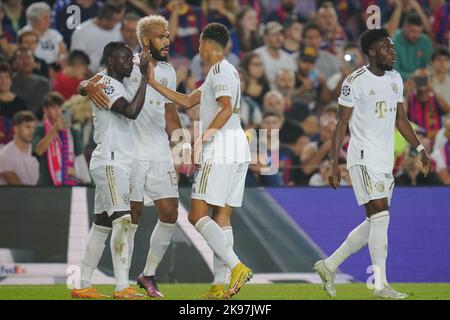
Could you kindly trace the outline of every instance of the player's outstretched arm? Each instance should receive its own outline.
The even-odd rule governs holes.
[[[199,104],[201,96],[201,90],[196,90],[189,95],[183,94],[176,91],[170,89],[156,81],[154,77],[154,69],[152,65],[153,64],[149,64],[147,69],[148,83],[151,86],[161,94],[178,105],[186,109],[189,109]]]
[[[78,93],[83,96],[88,96],[96,105],[106,109],[109,107],[109,99],[107,95],[103,91],[106,87],[105,83],[99,82],[102,78],[102,76],[97,74],[89,79],[81,82],[78,87]]]
[[[399,131],[403,137],[407,140],[407,142],[417,149],[417,148],[421,143],[412,127],[410,122],[407,117],[404,107],[403,103],[398,103],[397,105],[396,122],[396,126]],[[431,168],[431,160],[425,149],[421,147],[420,153],[420,157],[424,170],[424,174],[426,177]]]
[[[346,133],[348,123],[351,117],[353,110],[353,108],[346,107],[339,104],[338,115],[338,120],[335,132],[334,132],[332,140],[332,147],[330,155],[329,180],[329,185],[335,189],[339,188],[340,180],[341,180],[341,175],[338,162],[340,149]]]
[[[141,111],[143,107],[145,99],[146,90],[147,84],[147,78],[145,74],[142,77],[137,91],[131,102],[128,102],[125,98],[121,97],[115,101],[113,105],[111,106],[111,110],[126,117],[130,119],[135,120]]]

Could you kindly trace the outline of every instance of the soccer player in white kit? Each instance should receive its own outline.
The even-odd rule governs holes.
[[[202,152],[199,169],[193,184],[191,207],[188,218],[191,223],[204,238],[214,253],[214,283],[206,297],[220,299],[229,297],[238,293],[240,289],[253,275],[252,271],[242,263],[233,251],[233,236],[230,219],[233,207],[240,207],[242,203],[246,175],[250,159],[250,153],[248,143],[244,132],[241,127],[239,115],[240,103],[240,82],[238,72],[224,57],[224,50],[229,41],[229,33],[224,25],[217,23],[211,23],[204,28],[200,38],[199,54],[203,62],[212,66],[203,85],[188,96],[172,90],[162,85],[151,76],[151,70],[149,70],[149,84],[166,97],[177,104],[187,109],[194,107],[200,103],[200,117],[202,134],[194,144],[194,154],[202,147]],[[228,291],[224,289],[227,267],[232,271]],[[213,208],[214,220],[209,217],[209,210]]]
[[[108,108],[104,109],[93,106],[94,139],[97,145],[90,162],[90,171],[96,186],[95,197],[94,221],[88,237],[81,264],[81,287],[72,290],[72,298],[103,298],[90,284],[91,277],[102,255],[104,248],[104,243],[112,227],[112,232],[110,244],[116,285],[113,297],[117,299],[139,299],[145,297],[129,285],[129,236],[131,223],[130,190],[130,174],[135,150],[131,139],[132,131],[130,122],[137,118],[144,105],[147,83],[147,75],[146,71],[150,58],[149,50],[144,50],[141,58],[141,66],[142,74],[138,88],[132,100],[122,83],[123,79],[130,76],[133,68],[133,51],[122,42],[112,42],[104,47],[103,58],[106,64],[107,70],[101,81],[105,85],[104,92],[109,100]]]
[[[168,137],[176,130],[182,128],[181,122],[175,104],[163,96],[149,85],[148,85],[145,100],[145,106],[135,121],[131,122],[132,134],[129,139],[134,141],[136,148],[131,173],[131,191],[130,195],[132,223],[130,229],[130,264],[133,250],[134,236],[137,229],[144,204],[144,197],[147,203],[155,205],[159,218],[150,238],[150,246],[145,267],[142,273],[138,278],[138,285],[146,290],[150,297],[164,297],[157,285],[155,278],[155,272],[169,245],[175,228],[178,215],[178,185]],[[151,55],[150,63],[154,66],[155,77],[158,82],[172,90],[176,90],[176,74],[174,68],[167,62],[170,42],[169,38],[168,23],[164,16],[152,15],[140,19],[137,26],[137,35],[142,47],[149,48]],[[139,55],[135,55],[134,59],[135,65],[130,77],[124,79],[125,89],[133,96],[138,89],[141,77],[141,72],[139,66]],[[96,89],[88,95],[95,101],[99,100],[100,105],[106,104],[108,100],[100,89]],[[92,85],[99,79],[92,79]]]
[[[324,288],[332,298],[337,294],[334,285],[335,272],[342,262],[368,244],[374,272],[375,285],[374,296],[382,298],[402,299],[408,296],[389,287],[386,275],[386,267],[388,240],[389,208],[394,186],[394,178],[392,174],[394,159],[394,131],[396,127],[405,139],[417,149],[426,173],[430,171],[431,161],[416,135],[406,115],[403,103],[403,84],[400,74],[393,69],[396,54],[393,43],[385,29],[366,30],[361,37],[361,49],[369,57],[369,64],[357,70],[345,79],[339,99],[338,123],[333,137],[329,176],[330,184],[334,189],[338,188],[341,179],[338,163],[339,150],[346,133],[348,123],[351,135],[347,156],[347,165],[358,205],[365,205],[367,219],[351,231],[344,243],[329,257],[316,263],[314,268],[321,278]]]

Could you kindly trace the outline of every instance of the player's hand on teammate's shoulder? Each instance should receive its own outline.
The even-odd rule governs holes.
[[[341,174],[340,169],[338,163],[333,162],[335,161],[330,160],[329,168],[329,172],[328,177],[330,186],[334,189],[336,189],[339,187],[341,179]]]
[[[109,99],[107,95],[105,94],[104,90],[107,86],[103,82],[99,81],[104,77],[97,75],[96,76],[88,80],[88,81],[85,88],[87,93],[88,93],[89,98],[96,104],[96,106],[106,109],[108,109],[109,103]]]
[[[431,169],[431,160],[429,156],[425,150],[422,150],[420,153],[420,159],[422,163],[424,177],[425,176],[426,178]]]

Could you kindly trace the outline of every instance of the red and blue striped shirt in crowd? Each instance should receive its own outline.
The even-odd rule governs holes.
[[[178,19],[179,19],[177,33],[170,47],[170,52],[171,56],[182,56],[190,58],[194,57],[198,52],[200,32],[207,23],[206,17],[200,7],[192,6],[186,4],[180,7]],[[171,11],[172,13],[170,6],[168,5],[162,14],[170,21]]]
[[[425,129],[427,137],[428,137],[433,141],[438,130],[442,127],[442,123],[441,118],[443,114],[441,107],[438,102],[434,95],[430,94],[426,102],[422,102],[417,98],[417,94],[415,93],[409,98],[408,105],[408,117],[410,121],[415,123],[424,129]]]

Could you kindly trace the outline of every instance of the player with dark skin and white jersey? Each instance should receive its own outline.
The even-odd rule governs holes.
[[[104,59],[106,63],[106,73],[103,78],[104,90],[110,102],[105,110],[93,106],[94,120],[94,140],[98,144],[92,155],[90,166],[90,171],[96,186],[94,221],[87,239],[86,247],[83,253],[81,264],[81,280],[80,287],[72,289],[72,298],[101,298],[105,296],[96,291],[90,284],[92,274],[101,258],[109,232],[112,228],[110,245],[116,282],[116,287],[113,297],[117,299],[141,299],[145,297],[141,294],[137,293],[135,289],[129,286],[129,233],[131,222],[131,209],[128,197],[130,180],[129,176],[133,159],[133,146],[128,140],[131,133],[130,120],[136,119],[144,105],[147,86],[147,67],[150,61],[150,53],[145,49],[141,54],[141,62],[140,66],[142,73],[137,91],[129,103],[129,96],[123,85],[124,78],[129,77],[133,69],[133,53],[123,42],[112,42],[104,47]]]
[[[408,296],[389,287],[386,274],[387,245],[388,247],[387,235],[389,220],[389,207],[394,185],[392,173],[394,158],[393,148],[394,144],[394,131],[396,127],[401,134],[418,152],[426,176],[431,168],[431,160],[415,133],[406,115],[403,99],[403,83],[399,73],[393,69],[396,55],[393,43],[385,29],[374,29],[365,31],[361,37],[361,48],[368,57],[370,64],[357,70],[344,81],[339,99],[338,122],[332,141],[332,150],[330,156],[329,181],[331,188],[338,189],[341,178],[338,162],[339,152],[349,124],[351,137],[347,155],[347,161],[354,192],[359,205],[364,205],[367,217],[365,221],[351,231],[344,243],[327,259],[318,261],[314,268],[321,278],[324,288],[332,298],[337,294],[334,285],[335,272],[341,263],[364,246],[368,245],[374,271],[375,286],[374,295],[381,298],[402,299]]]

